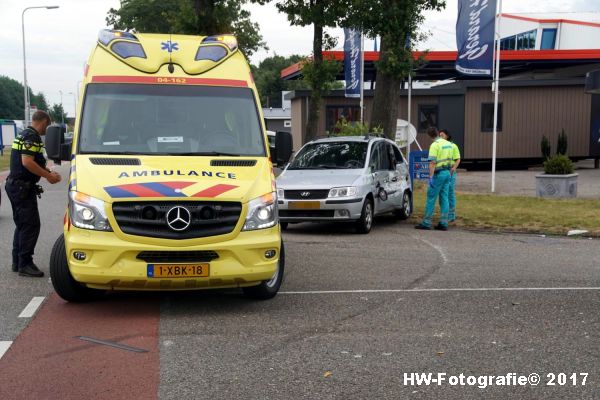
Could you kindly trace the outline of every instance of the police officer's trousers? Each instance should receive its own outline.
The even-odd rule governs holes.
[[[434,175],[432,186],[429,187],[427,193],[427,198],[424,217],[422,223],[422,225],[430,227],[432,223],[432,219],[435,209],[436,200],[439,198],[440,210],[440,218],[439,222],[443,227],[448,225],[449,206],[448,197],[450,178],[450,171],[445,169],[437,171]]]
[[[12,263],[19,268],[24,267],[32,263],[34,251],[39,235],[41,226],[36,194],[35,183],[28,188],[13,181],[13,183],[7,182],[5,188],[12,207],[13,215],[13,219],[16,226],[13,238]]]

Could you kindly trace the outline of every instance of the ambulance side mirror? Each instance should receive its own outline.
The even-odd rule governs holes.
[[[279,131],[276,133],[275,150],[277,165],[282,165],[286,164],[289,160],[292,154],[293,148],[293,141],[291,133],[287,132]]]
[[[45,147],[48,158],[60,166],[61,161],[69,161],[71,158],[71,143],[65,141],[66,126],[58,124],[53,124],[48,127],[46,131]]]

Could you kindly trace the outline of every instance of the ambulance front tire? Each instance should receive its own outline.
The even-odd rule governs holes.
[[[280,222],[281,229],[283,230],[287,230],[288,228],[288,222]]]
[[[244,295],[249,298],[260,300],[267,300],[273,298],[278,292],[283,281],[285,262],[285,251],[283,241],[281,244],[278,267],[277,271],[270,280],[261,282],[260,284],[256,286],[246,287],[242,288]]]
[[[105,292],[101,290],[91,289],[74,280],[69,270],[66,253],[64,235],[61,235],[56,241],[51,252],[50,263],[50,273],[52,285],[59,296],[63,299],[69,302],[88,302],[98,299],[103,296]]]

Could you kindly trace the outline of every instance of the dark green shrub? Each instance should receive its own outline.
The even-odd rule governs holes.
[[[567,137],[563,129],[559,135],[558,137],[557,146],[557,154],[566,155],[567,153]]]
[[[542,155],[544,159],[548,159],[550,157],[551,151],[551,147],[549,139],[544,135],[542,138],[541,143],[541,149]]]
[[[561,175],[572,174],[574,171],[574,164],[567,156],[558,154],[547,159],[544,163],[544,173],[552,175]]]

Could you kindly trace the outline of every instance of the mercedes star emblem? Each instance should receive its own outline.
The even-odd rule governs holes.
[[[168,211],[166,215],[166,220],[168,225],[172,230],[177,231],[182,231],[186,229],[190,226],[192,220],[190,211],[186,208],[181,206],[175,206]]]
[[[301,196],[304,197],[308,197],[310,196],[310,192],[306,191],[302,192],[301,191]]]

